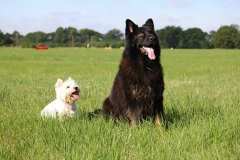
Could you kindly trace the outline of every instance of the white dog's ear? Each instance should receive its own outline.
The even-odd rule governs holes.
[[[55,88],[56,88],[62,85],[63,84],[63,80],[62,80],[58,78],[57,83],[56,81]]]
[[[69,80],[73,80],[70,76],[68,79]]]

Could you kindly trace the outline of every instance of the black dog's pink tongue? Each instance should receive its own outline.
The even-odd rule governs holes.
[[[148,54],[149,59],[153,60],[157,57],[155,57],[154,49],[146,47],[144,47],[144,48]]]

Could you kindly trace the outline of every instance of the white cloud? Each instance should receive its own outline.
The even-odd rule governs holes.
[[[167,5],[169,7],[173,7],[180,8],[188,6],[189,3],[184,0],[168,0],[165,5]]]

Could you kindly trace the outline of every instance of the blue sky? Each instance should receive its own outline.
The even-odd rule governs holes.
[[[201,28],[204,32],[208,32],[211,30],[217,30],[220,26],[234,24],[240,25],[240,0],[160,0],[30,0],[10,0],[6,1],[0,0],[1,9],[0,10],[0,30],[4,33],[13,33],[14,30],[19,31],[23,36],[31,32],[42,31],[46,33],[54,32],[59,27],[75,27],[77,30],[85,28],[91,29],[104,34],[110,30],[115,28],[124,32],[125,28],[125,20],[130,19],[137,24],[140,25],[144,24],[148,18],[153,18],[156,30],[161,29],[169,25],[179,26],[185,29],[196,27]]]

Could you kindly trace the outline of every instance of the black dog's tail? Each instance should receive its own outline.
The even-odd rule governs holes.
[[[101,114],[102,114],[102,109],[97,109],[92,112],[89,112],[88,115],[89,120],[91,120],[95,117]]]

